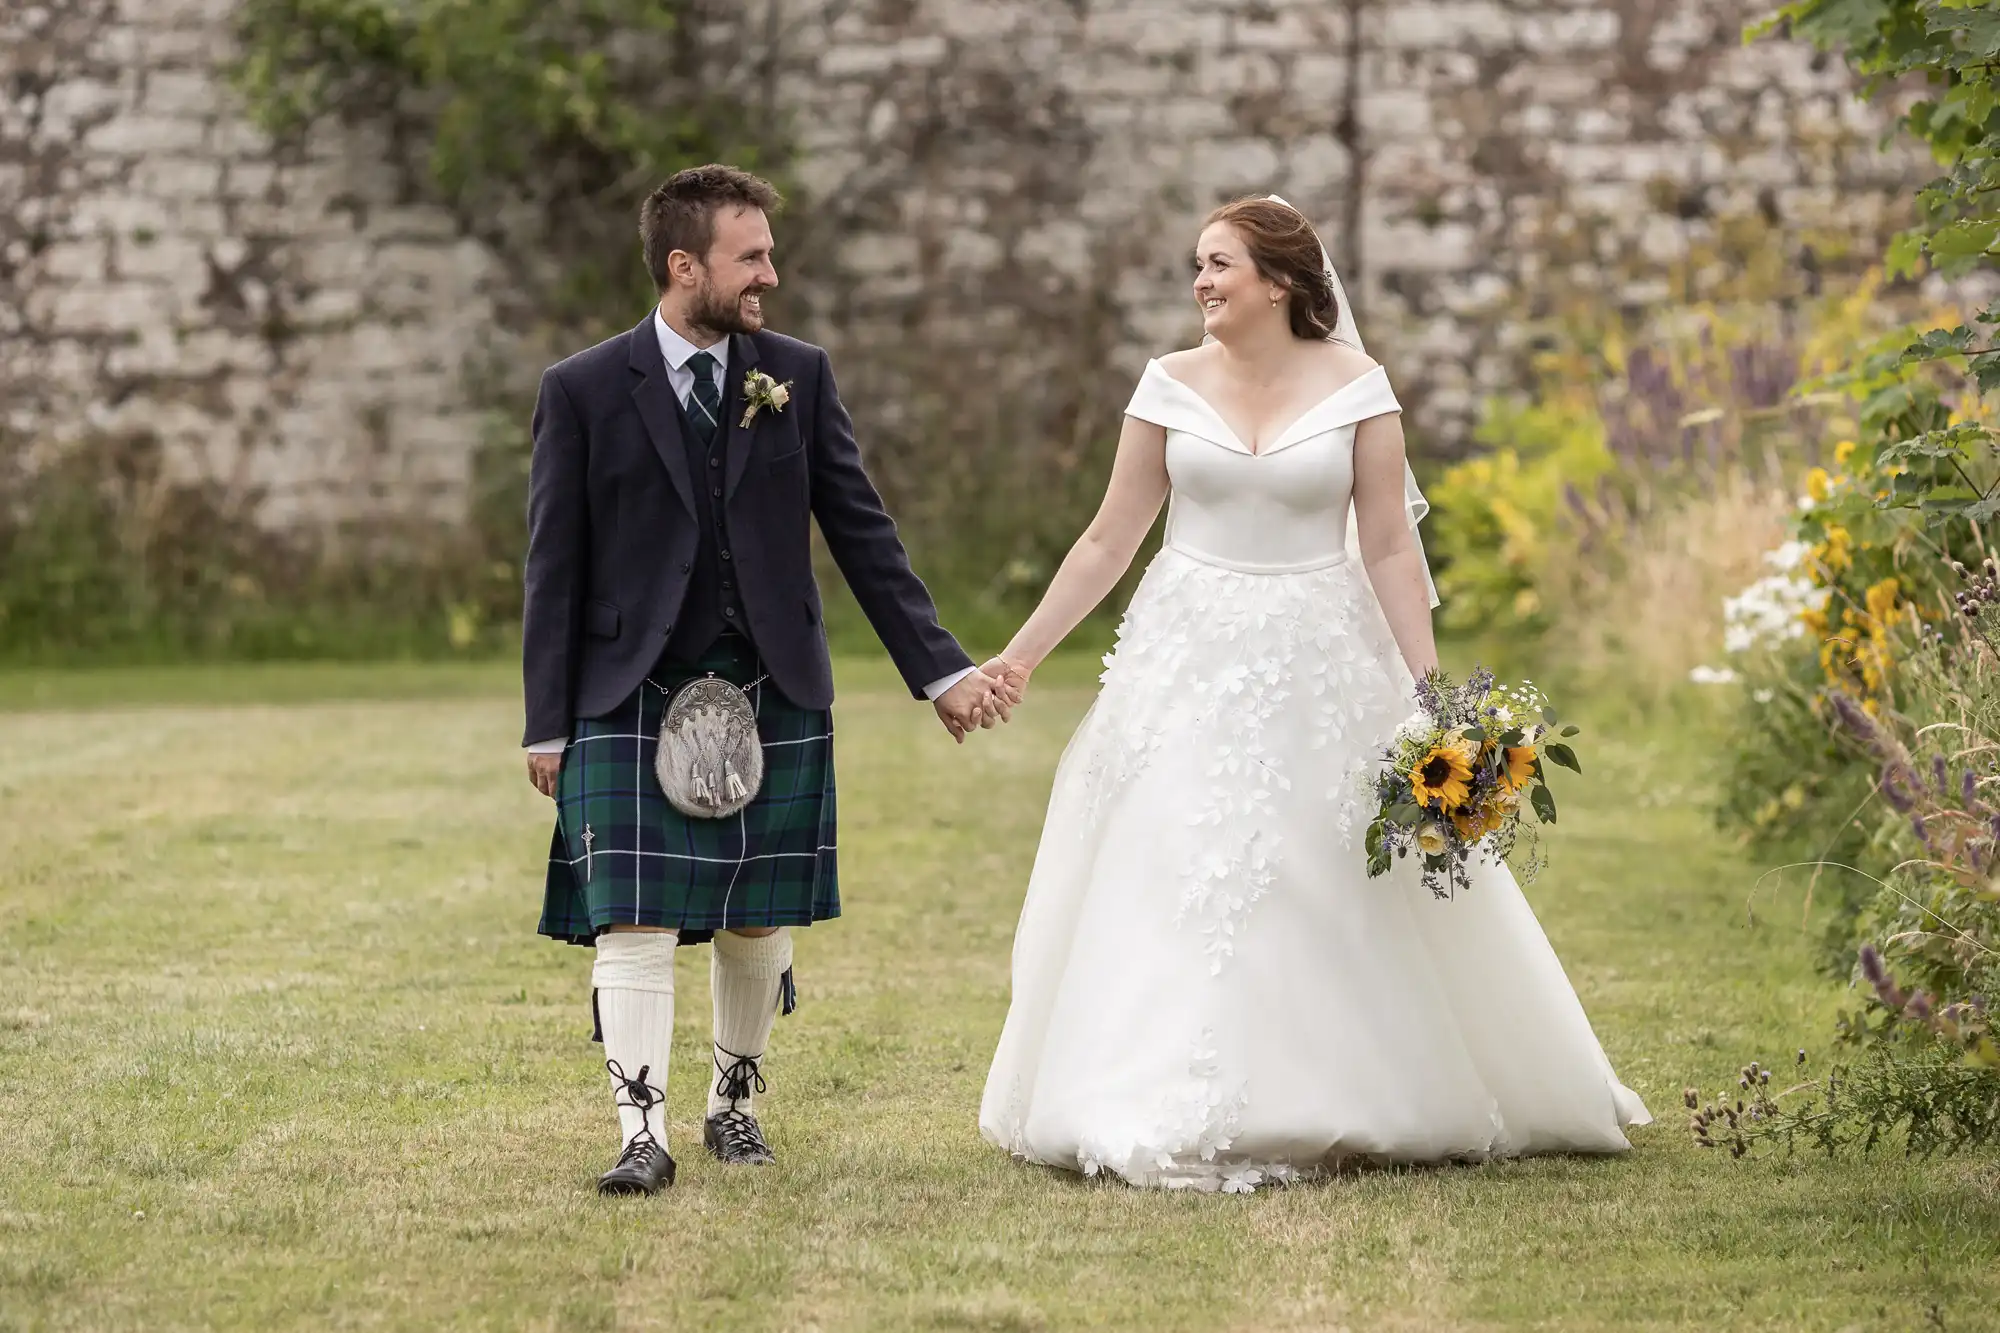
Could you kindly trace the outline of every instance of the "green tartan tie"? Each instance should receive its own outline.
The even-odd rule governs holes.
[[[705,447],[712,445],[718,431],[721,408],[721,394],[714,375],[718,360],[709,352],[697,351],[686,363],[694,378],[688,413],[689,419],[699,441]]]

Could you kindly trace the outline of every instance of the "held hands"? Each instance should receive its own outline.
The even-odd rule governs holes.
[[[997,655],[982,665],[981,671],[989,677],[999,682],[1007,693],[1011,704],[1017,706],[1024,697],[1032,668],[1021,662],[1001,655]]]
[[[996,723],[1009,721],[1013,707],[1020,702],[1022,695],[1020,686],[1010,682],[1003,671],[996,669],[997,657],[985,667],[972,672],[938,698],[934,705],[940,719],[956,741],[962,744],[966,734],[975,729],[991,729]],[[1025,683],[1025,672],[1019,680]]]

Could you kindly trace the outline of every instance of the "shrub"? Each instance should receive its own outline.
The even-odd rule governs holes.
[[[439,542],[429,532],[374,531],[310,547],[263,529],[255,522],[256,495],[173,478],[154,436],[133,435],[90,439],[30,471],[19,448],[0,452],[13,466],[0,480],[0,658],[31,663],[115,659],[364,657],[492,652],[505,638],[520,594],[512,567],[487,560],[469,538]]]

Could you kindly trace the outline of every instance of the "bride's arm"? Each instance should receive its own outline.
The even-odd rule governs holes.
[[[1419,679],[1438,666],[1424,558],[1412,534],[1405,506],[1405,444],[1400,414],[1393,413],[1372,417],[1358,425],[1354,449],[1354,505],[1362,560],[1397,645],[1411,673]]]
[[[1168,492],[1169,481],[1165,463],[1165,430],[1162,426],[1127,416],[1124,421],[1106,494],[1093,520],[1070,551],[1033,614],[1018,631],[1002,655],[1004,660],[1024,673],[1032,670],[1096,607],[1124,575],[1154,521]]]

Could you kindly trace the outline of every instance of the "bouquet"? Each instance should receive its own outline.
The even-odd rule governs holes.
[[[1575,726],[1562,726],[1546,698],[1529,682],[1501,688],[1490,671],[1481,669],[1457,687],[1442,672],[1429,672],[1416,688],[1420,710],[1398,728],[1373,783],[1379,809],[1365,836],[1369,875],[1387,874],[1394,860],[1414,854],[1422,860],[1424,884],[1440,899],[1469,886],[1468,862],[1478,852],[1496,863],[1511,859],[1524,841],[1531,851],[1520,871],[1530,881],[1542,866],[1536,827],[1526,819],[1526,808],[1544,825],[1556,822],[1556,803],[1545,781],[1545,764],[1551,762],[1581,773],[1575,754],[1565,740],[1579,733]]]

